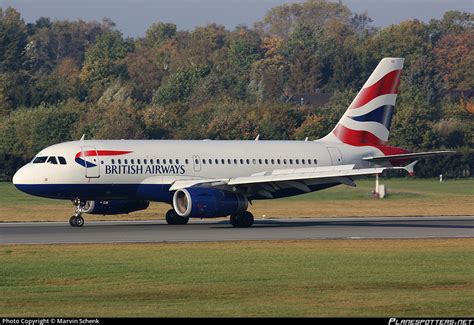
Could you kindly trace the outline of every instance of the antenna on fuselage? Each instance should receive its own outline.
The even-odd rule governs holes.
[[[80,139],[80,141],[86,140],[85,139],[85,135],[84,133]]]
[[[260,135],[261,134],[258,134],[255,139],[254,141],[259,141]]]

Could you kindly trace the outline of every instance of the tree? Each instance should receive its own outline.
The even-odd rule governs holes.
[[[162,85],[156,92],[153,99],[154,103],[161,105],[166,105],[177,101],[186,100],[192,94],[199,81],[209,73],[209,67],[205,66],[193,66],[193,67],[177,69],[177,72],[170,76],[165,84]]]
[[[285,45],[285,55],[289,65],[289,82],[293,92],[299,93],[308,92],[314,92],[323,85],[324,71],[324,63],[319,53],[321,29],[311,26],[300,24],[299,23],[289,37]]]
[[[4,10],[0,7],[0,72],[14,71],[20,68],[21,66],[25,48],[28,49],[27,44],[27,30],[24,22],[19,13],[13,7],[9,7]]]
[[[472,67],[474,66],[474,34],[472,30],[457,34],[447,34],[440,39],[433,51],[435,55],[437,67],[443,79],[444,83],[446,89],[460,89],[464,90],[469,89],[474,89],[474,71]]]
[[[99,89],[101,92],[113,79],[125,74],[125,69],[122,60],[131,48],[131,44],[123,39],[121,33],[117,31],[109,31],[111,32],[106,32],[99,36],[94,44],[88,48],[85,54],[85,61],[80,76],[81,80],[89,90]]]
[[[30,105],[34,106],[39,105],[42,103],[53,104],[66,100],[69,98],[79,98],[81,89],[80,86],[79,75],[80,71],[74,60],[70,58],[64,58],[59,64],[50,74],[42,74],[38,75],[33,78],[35,87],[32,89],[30,101]]]
[[[152,24],[146,32],[146,38],[145,36],[146,43],[148,47],[158,48],[164,41],[171,39],[176,35],[177,29],[176,25],[172,23],[157,22]]]
[[[100,23],[95,21],[89,22],[85,22],[81,20],[73,21],[58,21],[50,22],[49,19],[39,19],[36,23],[34,29],[34,33],[28,37],[28,46],[25,52],[25,67],[30,71],[34,73],[42,74],[51,72],[63,59],[68,58],[73,59],[77,65],[81,66],[83,62],[86,49],[95,42],[98,36],[107,31],[110,31],[114,24],[108,20],[104,20]]]
[[[269,10],[261,22],[256,23],[256,28],[266,35],[277,36],[285,40],[288,39],[298,25],[314,26],[316,28],[322,28],[329,20],[334,19],[343,21],[350,23],[352,14],[348,7],[340,2],[333,2],[326,0],[308,0],[302,3],[285,4],[273,8]]]
[[[128,75],[133,88],[133,97],[144,102],[150,103],[152,99],[154,91],[159,88],[160,85],[165,74],[163,67],[160,62],[160,58],[157,55],[156,51],[146,48],[140,48],[133,52],[129,53],[125,59]]]
[[[288,95],[286,91],[286,88],[289,77],[289,67],[282,53],[283,38],[276,37],[266,37],[264,38],[261,46],[264,53],[264,57],[252,63],[250,82],[248,86],[249,90],[247,94],[250,97],[255,101],[261,102],[266,101],[286,101]]]
[[[222,89],[233,98],[242,99],[247,99],[247,91],[250,80],[250,71],[253,63],[263,57],[263,50],[261,47],[261,41],[258,35],[244,26],[238,26],[235,31],[230,33],[227,38],[226,50],[222,56],[214,61],[215,69],[222,85]]]

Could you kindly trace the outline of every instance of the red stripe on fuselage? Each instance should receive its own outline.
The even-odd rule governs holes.
[[[391,94],[397,94],[400,80],[401,70],[395,70],[388,73],[374,84],[368,87],[361,90],[357,96],[353,104],[350,108],[353,109],[358,108],[366,104],[377,97],[382,95]]]
[[[81,152],[83,151],[77,153],[75,157],[76,158],[80,157],[97,156],[113,156],[127,154],[133,152],[131,151],[127,151],[107,150],[88,150],[88,151]]]

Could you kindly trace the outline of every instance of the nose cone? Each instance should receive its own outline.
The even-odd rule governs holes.
[[[28,185],[31,181],[28,176],[27,170],[27,166],[24,166],[18,170],[14,175],[12,181],[16,188],[21,191],[30,194],[28,190],[27,192]]]
[[[25,183],[25,175],[24,171],[25,167],[21,167],[14,175],[12,181],[15,186],[20,185]]]

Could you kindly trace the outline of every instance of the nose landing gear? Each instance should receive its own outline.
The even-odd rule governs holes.
[[[73,227],[82,227],[84,224],[84,220],[82,216],[81,216],[83,209],[83,205],[79,199],[75,199],[73,203],[74,203],[75,207],[75,211],[73,216],[71,216],[69,220],[69,224]]]

